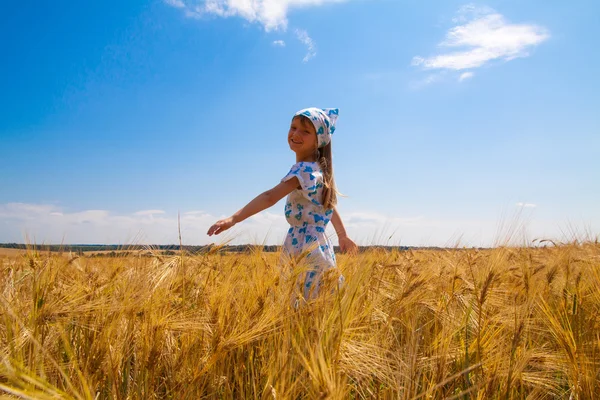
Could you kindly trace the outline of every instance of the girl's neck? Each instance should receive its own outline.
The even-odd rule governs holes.
[[[296,158],[296,162],[317,162],[317,160],[313,157],[315,156],[306,157],[298,156],[297,154]]]

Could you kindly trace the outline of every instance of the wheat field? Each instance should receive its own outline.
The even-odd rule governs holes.
[[[291,307],[296,286],[294,278],[305,271],[301,262],[281,268],[277,254],[263,252],[258,248],[246,254],[227,254],[217,248],[203,254],[167,256],[154,252],[145,255],[132,253],[119,258],[66,256],[29,250],[25,254],[0,254],[0,347],[1,351],[0,390],[5,398],[53,399],[504,399],[600,399],[600,244],[587,242],[536,248],[503,247],[486,250],[467,249],[388,251],[372,249],[353,256],[339,255],[338,264],[347,281],[340,290],[324,289],[315,301]]]

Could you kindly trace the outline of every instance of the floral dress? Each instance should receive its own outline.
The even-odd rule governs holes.
[[[290,226],[283,247],[283,254],[289,257],[295,257],[307,251],[306,259],[309,269],[305,276],[301,277],[302,291],[305,299],[315,298],[318,294],[322,275],[326,270],[337,267],[332,244],[324,232],[333,214],[333,209],[325,209],[322,203],[324,181],[323,174],[317,162],[299,162],[292,166],[288,174],[283,178],[282,182],[297,177],[301,187],[296,189],[289,194],[285,206],[285,216]],[[344,277],[340,276],[340,285]]]

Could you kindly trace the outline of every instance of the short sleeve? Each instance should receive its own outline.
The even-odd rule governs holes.
[[[308,188],[307,187],[302,171],[304,164],[305,163],[301,162],[293,165],[288,173],[284,177],[281,181],[281,182],[285,182],[293,178],[293,177],[297,177],[298,180],[300,184],[302,190],[304,191]]]
[[[314,199],[317,201],[317,192],[319,187],[321,187],[322,175],[319,169],[315,169],[315,163],[300,162],[293,165],[288,173],[281,181],[282,182],[288,181],[294,177],[297,177],[304,197],[311,201]]]

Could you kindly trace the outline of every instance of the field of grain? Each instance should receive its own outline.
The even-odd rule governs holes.
[[[293,277],[303,272],[303,264],[289,265],[282,276],[277,255],[257,250],[248,254],[221,254],[216,248],[203,255],[96,257],[69,257],[33,252],[0,255],[0,350],[0,389],[9,398],[59,399],[318,399],[592,399],[600,397],[600,246],[597,242],[542,248],[500,248],[488,250],[367,251],[355,256],[338,256],[338,264],[347,281],[341,290],[323,290],[321,297],[296,309],[290,305],[295,289]]]

